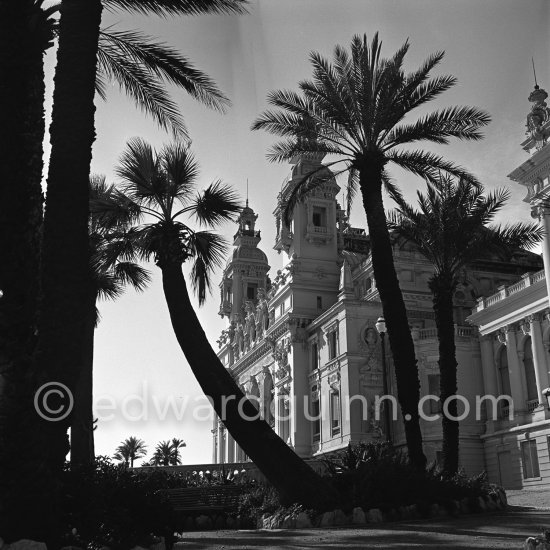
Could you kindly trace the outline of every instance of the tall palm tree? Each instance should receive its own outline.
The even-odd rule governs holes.
[[[0,302],[0,532],[5,540],[28,538],[38,540],[40,518],[42,509],[37,492],[37,486],[45,496],[51,491],[50,478],[44,461],[35,459],[37,443],[30,440],[37,434],[36,413],[32,407],[33,389],[29,381],[32,354],[36,341],[37,307],[39,300],[39,279],[42,209],[42,144],[45,126],[43,98],[44,94],[43,54],[53,42],[53,23],[50,10],[42,9],[40,0],[0,0],[0,75],[0,102],[2,106],[0,118],[0,288],[2,295]],[[19,480],[29,480],[24,505],[19,506],[22,490]]]
[[[134,467],[134,461],[145,456],[147,447],[144,441],[133,436],[131,436],[122,442],[117,448],[113,458],[122,462],[127,466]]]
[[[18,474],[11,468],[2,470],[13,472],[9,479],[0,481],[2,498],[9,513],[0,513],[0,526],[6,539],[31,538],[56,544],[55,536],[58,532],[60,477],[65,456],[69,448],[67,433],[69,418],[55,424],[36,417],[32,404],[35,389],[45,383],[54,381],[62,383],[74,392],[78,369],[74,369],[75,357],[80,357],[85,343],[86,325],[85,311],[95,289],[88,269],[89,253],[87,242],[88,186],[92,145],[95,139],[94,116],[94,92],[97,82],[98,51],[102,5],[101,0],[62,0],[58,30],[59,38],[50,137],[51,147],[42,252],[41,290],[42,294],[41,309],[38,319],[38,339],[33,359],[34,371],[18,369],[22,379],[16,401],[18,412],[10,415],[14,427],[8,438],[11,449],[18,449],[17,460],[28,441],[29,451],[22,456],[33,457],[32,449],[41,448],[42,452],[39,457],[17,465]],[[104,0],[107,8],[164,14],[237,13],[242,11],[245,0]],[[162,99],[152,87],[142,99],[150,105],[153,98]],[[41,18],[25,17],[14,20],[30,27]],[[6,461],[15,463],[15,454],[5,448]],[[26,6],[39,6],[40,1],[23,0]],[[35,40],[40,34],[40,29],[32,35],[30,31],[25,35]],[[127,72],[132,56],[128,56],[128,63],[118,69]],[[134,82],[128,81],[131,88],[144,79],[144,74]],[[6,111],[18,116],[18,110],[5,106]],[[35,147],[39,149],[42,139],[35,140]],[[163,72],[176,74],[169,66]],[[5,482],[12,488],[4,492]],[[10,0],[3,0],[10,4],[18,4]],[[35,186],[33,192],[39,192],[39,186]],[[12,135],[2,134],[9,140]]]
[[[432,294],[439,345],[440,397],[443,403],[457,393],[457,367],[453,313],[453,299],[463,267],[492,254],[507,259],[520,247],[531,247],[542,239],[542,229],[535,224],[519,223],[502,226],[489,225],[509,198],[509,191],[502,188],[483,196],[483,187],[461,179],[456,183],[449,177],[441,177],[438,182],[429,184],[427,195],[417,191],[419,210],[415,210],[400,197],[394,197],[399,207],[389,215],[389,227],[399,236],[413,243],[418,249],[434,266],[434,272],[428,282]],[[455,420],[457,416],[457,403],[455,399],[448,401],[448,410],[443,408],[442,426],[443,430],[443,471],[450,476],[457,472],[459,463],[459,422]]]
[[[248,400],[213,350],[199,322],[190,299],[187,284],[182,272],[182,263],[191,262],[191,286],[198,296],[199,306],[204,303],[211,281],[212,270],[224,260],[225,243],[219,235],[209,230],[196,231],[181,219],[182,215],[192,216],[203,226],[213,229],[223,222],[232,218],[239,209],[234,192],[219,181],[212,183],[201,193],[195,193],[198,166],[187,147],[177,144],[165,147],[157,154],[145,141],[134,139],[128,143],[116,171],[122,180],[122,191],[135,209],[154,218],[154,223],[146,223],[134,229],[141,234],[139,241],[145,259],[153,257],[162,273],[163,289],[175,335],[197,381],[231,434],[244,451],[286,499],[309,506],[316,505],[333,494],[323,480],[314,472],[280,439],[266,422],[258,417],[255,405]]]
[[[90,181],[91,201],[95,204],[101,202],[113,205],[107,216],[90,215],[90,226],[91,266],[95,292],[90,301],[87,314],[86,337],[79,377],[75,388],[74,403],[71,424],[71,465],[90,465],[94,458],[93,380],[94,344],[95,329],[99,321],[96,304],[99,299],[114,300],[121,296],[128,285],[142,292],[150,281],[150,276],[148,271],[136,263],[138,256],[138,250],[131,233],[126,230],[133,219],[132,210],[125,207],[113,186],[107,184],[104,176],[91,176]]]
[[[38,344],[36,362],[40,367],[37,386],[46,381],[57,380],[73,390],[78,373],[74,368],[74,357],[80,356],[85,332],[84,321],[84,309],[94,291],[89,269],[88,222],[88,184],[92,145],[95,139],[94,115],[95,109],[93,100],[95,92],[101,17],[103,5],[101,0],[63,0],[60,7],[59,36],[50,139],[52,145],[48,174],[46,207],[44,227],[42,285],[42,307],[39,321]],[[136,11],[149,11],[160,14],[190,14],[216,12],[238,12],[242,10],[243,0],[158,0],[154,1],[128,0],[105,0],[105,6],[110,9],[120,8]],[[69,420],[44,426],[43,433],[48,442],[48,453],[45,458],[54,471],[61,471],[64,457],[69,448],[65,430]],[[66,268],[70,257],[70,271]]]
[[[171,442],[172,446],[172,464],[177,465],[181,464],[181,462],[179,450],[187,446],[184,440],[176,438],[172,438]]]
[[[381,43],[376,33],[370,46],[365,36],[353,36],[350,52],[336,45],[332,64],[315,51],[310,56],[314,79],[300,82],[300,93],[289,91],[274,91],[269,94],[268,102],[279,110],[263,112],[253,124],[252,129],[263,129],[286,138],[276,144],[267,157],[272,161],[289,161],[298,154],[333,155],[337,159],[312,171],[298,182],[289,200],[286,212],[287,222],[296,202],[315,187],[324,183],[326,168],[343,164],[336,174],[348,172],[348,196],[350,200],[360,190],[367,218],[374,274],[388,328],[389,338],[395,366],[398,396],[405,422],[405,432],[410,461],[422,469],[425,465],[418,411],[419,391],[418,370],[405,307],[394,266],[391,245],[382,198],[382,185],[391,186],[386,166],[392,164],[434,182],[439,171],[472,178],[463,169],[433,153],[401,148],[421,140],[446,144],[450,138],[477,140],[482,137],[479,129],[490,121],[488,114],[475,108],[451,107],[426,115],[412,123],[402,121],[415,109],[423,105],[451,87],[457,81],[450,75],[429,79],[429,73],[443,58],[443,51],[431,55],[420,68],[409,74],[404,73],[402,64],[409,47],[408,41],[389,59],[381,58]]]

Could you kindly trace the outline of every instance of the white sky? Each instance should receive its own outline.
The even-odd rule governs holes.
[[[408,36],[411,43],[405,69],[414,70],[430,53],[443,49],[447,53],[436,74],[454,74],[460,83],[430,105],[430,109],[452,105],[474,105],[488,110],[494,118],[482,143],[457,143],[441,148],[429,147],[472,170],[489,188],[510,185],[513,199],[501,219],[530,220],[523,189],[506,179],[507,174],[528,157],[518,145],[523,139],[528,96],[533,87],[531,56],[535,59],[539,84],[550,91],[549,50],[550,7],[545,0],[252,0],[249,15],[162,19],[104,13],[104,23],[123,29],[138,29],[179,49],[213,78],[232,101],[234,107],[224,116],[206,109],[179,91],[175,95],[187,123],[205,186],[218,177],[235,186],[244,198],[247,177],[250,185],[250,204],[259,215],[258,223],[262,233],[261,247],[267,254],[275,271],[282,261],[272,249],[275,231],[272,214],[277,193],[289,166],[268,164],[264,154],[275,139],[267,134],[248,130],[253,120],[266,106],[265,96],[272,89],[295,88],[298,81],[311,75],[308,53],[314,49],[330,57],[335,44],[348,45],[353,34],[365,32],[370,39],[377,29],[383,41],[383,54],[392,55]],[[155,281],[143,295],[129,290],[119,301],[100,305],[102,320],[96,334],[95,361],[95,398],[109,396],[117,402],[116,420],[100,422],[96,434],[96,453],[112,455],[119,442],[132,434],[145,440],[151,452],[158,441],[178,436],[188,443],[182,454],[185,464],[211,461],[211,422],[192,420],[192,405],[201,393],[172,333],[157,268],[151,265]],[[97,136],[91,169],[113,180],[113,168],[128,139],[139,135],[159,147],[171,138],[157,129],[153,121],[140,113],[114,86],[106,104],[97,98]],[[213,345],[226,323],[218,315],[220,273],[216,275],[214,293],[198,314]],[[147,386],[149,421],[124,421],[120,416],[125,397],[143,393],[144,382]],[[163,421],[157,418],[153,398],[163,407],[171,399],[178,405],[189,400],[185,415],[178,422],[173,414]],[[422,181],[395,171],[396,180],[410,199]],[[365,227],[365,217],[358,202],[352,216],[353,225]],[[55,60],[52,52],[46,61],[50,92]],[[135,416],[144,407],[135,398],[126,407]],[[225,233],[233,236],[234,227],[226,226]]]

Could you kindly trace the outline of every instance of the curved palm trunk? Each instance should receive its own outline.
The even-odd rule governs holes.
[[[407,318],[406,310],[394,265],[391,243],[382,200],[382,177],[383,163],[379,160],[375,160],[360,168],[360,183],[371,243],[371,251],[374,274],[382,305],[384,317],[387,325],[390,345],[394,362],[398,397],[404,421],[406,439],[410,461],[418,468],[424,470],[426,463],[426,458],[423,452],[418,407],[420,388],[415,350]]]
[[[439,346],[440,394],[441,403],[445,403],[448,398],[457,394],[457,371],[456,350],[454,333],[453,302],[454,285],[451,276],[438,275],[432,278],[429,285],[433,295],[433,307],[435,314],[435,320],[438,334]],[[448,404],[447,415],[444,408],[442,420],[443,442],[442,448],[443,456],[443,469],[445,474],[453,475],[458,471],[459,455],[459,422],[450,418],[457,416],[457,401],[453,398]]]
[[[185,280],[180,265],[168,264],[161,264],[164,291],[175,335],[196,378],[205,394],[210,400],[216,413],[223,421],[226,427],[236,441],[286,501],[300,503],[307,507],[318,507],[329,501],[335,502],[335,494],[325,481],[319,476],[283,442],[265,421],[258,418],[258,412],[254,404],[246,398],[227,370],[222,364],[211,347],[197,317],[190,301]]]
[[[71,425],[71,466],[91,465],[95,457],[94,444],[93,401],[93,375],[94,353],[94,340],[97,314],[96,307],[97,293],[94,293],[89,302],[88,307],[89,311],[86,326],[86,332],[80,374],[76,384]]]

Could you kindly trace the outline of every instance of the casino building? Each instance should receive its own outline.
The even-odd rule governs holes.
[[[270,273],[267,257],[260,247],[261,237],[256,213],[247,203],[238,220],[233,246],[220,283],[220,314],[229,322],[218,341],[218,356],[245,392],[258,403],[259,411],[284,441],[302,457],[315,457],[341,449],[352,443],[390,438],[398,447],[405,443],[399,408],[384,401],[397,414],[388,424],[379,409],[378,396],[396,393],[390,349],[375,325],[382,312],[372,268],[369,238],[362,229],[351,227],[337,197],[340,187],[327,169],[323,183],[295,207],[290,225],[284,223],[283,212],[298,178],[322,164],[322,156],[295,156],[277,199],[274,212],[277,234],[274,246],[282,260],[280,269]],[[550,416],[544,390],[550,386],[550,311],[548,300],[550,241],[546,236],[543,247],[544,265],[540,256],[519,249],[508,263],[489,257],[465,268],[454,297],[459,392],[471,406],[460,405],[460,465],[470,474],[486,470],[491,480],[509,487],[550,485]],[[411,244],[393,240],[395,265],[404,297],[417,355],[422,396],[439,395],[438,345],[428,281],[433,269]],[[537,87],[528,98],[532,106],[527,118],[527,139],[521,144],[530,157],[509,176],[528,189],[527,201],[546,229],[550,229],[550,181],[550,111],[545,102],[548,94]],[[440,460],[441,447],[440,403],[430,397],[422,404],[426,419],[421,421],[425,452],[430,462]],[[218,419],[213,429],[213,463],[244,462],[246,457]],[[495,396],[478,404],[477,396]]]

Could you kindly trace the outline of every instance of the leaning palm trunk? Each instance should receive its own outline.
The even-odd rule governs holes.
[[[235,440],[287,502],[298,502],[307,507],[318,507],[334,498],[331,488],[284,443],[264,420],[258,418],[258,411],[252,402],[246,398],[211,347],[192,306],[180,265],[170,262],[160,263],[163,280],[163,287],[175,335],[195,376],[206,396],[210,398],[213,408]]]
[[[394,266],[391,243],[383,205],[381,186],[383,163],[375,161],[360,169],[360,183],[371,243],[371,252],[374,275],[382,304],[384,317],[386,321],[395,370],[398,398],[402,410],[409,460],[419,469],[424,470],[427,461],[422,448],[422,435],[420,430],[418,405],[420,393],[417,363],[413,342],[408,322],[405,305]]]
[[[451,278],[441,274],[432,278],[429,285],[433,295],[433,306],[439,342],[440,397],[441,403],[445,404],[446,400],[456,395],[457,391],[457,372],[458,366],[456,358],[456,350],[454,334],[453,305],[453,296],[454,286]],[[453,476],[458,470],[459,456],[459,423],[456,419],[457,415],[457,399],[451,399],[443,409],[442,423],[443,437],[442,451],[443,455],[443,469],[445,474]]]

